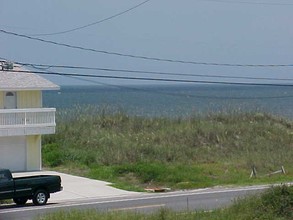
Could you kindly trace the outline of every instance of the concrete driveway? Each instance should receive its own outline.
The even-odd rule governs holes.
[[[108,185],[112,184],[104,181],[95,180],[91,179],[62,173],[51,171],[38,171],[36,172],[13,173],[13,177],[29,176],[38,175],[57,175],[61,176],[63,191],[51,194],[51,198],[49,200],[50,203],[59,202],[64,202],[80,200],[94,198],[100,198],[115,197],[131,195],[138,195],[143,193],[131,192],[114,188]]]

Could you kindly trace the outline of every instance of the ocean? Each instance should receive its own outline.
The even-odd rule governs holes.
[[[98,108],[102,108],[115,109],[126,113],[132,115],[150,117],[184,117],[192,115],[202,115],[223,112],[221,113],[242,112],[264,112],[288,118],[293,120],[293,88],[288,86],[259,86],[227,85],[173,85],[165,86],[153,85],[141,86],[119,86],[115,87],[97,86],[62,86],[60,91],[45,91],[43,94],[43,103],[44,107],[55,107],[59,110],[80,107],[96,106]]]

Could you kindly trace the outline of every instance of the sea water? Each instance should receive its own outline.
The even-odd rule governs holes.
[[[79,107],[93,106],[99,108],[106,107],[119,110],[131,115],[151,117],[183,117],[195,114],[208,114],[222,112],[222,113],[237,112],[264,112],[288,118],[293,120],[293,88],[289,86],[263,86],[219,85],[194,85],[172,85],[164,86],[160,85],[136,86],[117,86],[113,87],[91,86],[61,86],[61,91],[46,91],[43,95],[43,103],[45,107],[56,107],[57,109],[71,109],[77,106]]]

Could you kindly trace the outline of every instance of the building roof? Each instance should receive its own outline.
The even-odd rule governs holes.
[[[59,86],[48,80],[36,74],[30,72],[23,68],[18,65],[14,65],[12,70],[2,70],[0,67],[0,91],[10,91],[31,90],[59,90],[60,88]],[[19,71],[26,71],[24,72],[17,72]]]

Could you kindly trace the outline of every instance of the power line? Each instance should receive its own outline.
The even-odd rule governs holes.
[[[277,99],[292,98],[293,96],[293,95],[279,96],[256,96],[250,97],[244,96],[246,97],[232,96],[214,96],[198,95],[178,93],[174,93],[159,91],[155,90],[157,91],[147,89],[131,87],[127,86],[120,85],[116,85],[103,82],[91,80],[85,78],[81,78],[73,76],[64,76],[66,77],[73,78],[78,80],[109,87],[117,88],[125,90],[148,93],[165,95],[174,97],[193,98],[207,99],[211,99],[224,100],[222,99],[229,100],[227,99],[234,100],[256,100],[273,99]],[[44,70],[43,69],[36,67],[32,68]],[[49,72],[53,74],[55,72]]]
[[[260,5],[271,5],[284,6],[288,6],[293,5],[293,4],[289,3],[282,3],[270,2],[272,3],[268,2],[259,2],[245,1],[223,0],[200,0],[198,1],[209,2],[213,2],[226,3],[239,4],[243,4]]]
[[[71,76],[66,76],[72,78],[73,78],[78,80],[92,83],[109,87],[117,88],[125,90],[148,93],[165,95],[173,97],[191,98],[204,99],[209,99],[224,100],[222,99],[229,100],[257,100],[274,99],[278,99],[293,98],[293,95],[279,96],[253,96],[248,97],[248,96],[243,97],[235,96],[215,96],[197,95],[180,93],[162,92],[164,91],[152,90],[148,89],[138,88],[128,86],[109,84],[110,83],[99,82],[87,79],[82,78],[78,78]]]
[[[82,81],[89,82],[95,84],[103,85],[104,86],[128,90],[139,92],[151,93],[156,94],[166,95],[175,97],[192,98],[208,99],[212,99],[223,100],[221,99],[245,100],[276,99],[292,98],[293,96],[292,95],[280,96],[256,96],[250,97],[244,96],[246,97],[232,96],[213,96],[199,95],[174,93],[158,91],[151,90],[147,89],[137,88],[127,86],[110,84],[108,83],[91,80],[84,78],[76,77],[76,73],[74,76],[72,74],[71,76],[67,75],[61,75],[69,78],[73,78]],[[32,66],[32,68],[40,70],[43,70],[43,68]],[[56,74],[53,72],[49,71],[48,74]],[[32,71],[21,71],[24,72],[31,72],[32,74]],[[0,58],[0,59],[4,59],[2,58]]]
[[[293,96],[289,95],[284,96],[256,96],[250,97],[244,96],[246,97],[232,96],[210,96],[202,95],[184,94],[174,93],[159,91],[155,91],[147,89],[131,87],[127,86],[110,84],[108,83],[98,81],[90,79],[82,78],[74,76],[64,76],[66,77],[73,78],[78,80],[109,87],[117,88],[125,90],[129,90],[139,92],[158,94],[176,97],[190,98],[211,99],[216,99],[220,100],[224,99],[243,100],[250,100],[271,99],[275,99],[292,98]],[[52,67],[56,68],[67,68],[65,67],[76,69],[96,70],[100,70],[100,68],[80,67],[59,65],[61,66],[55,65],[37,64],[14,62],[15,63],[24,66],[29,66],[35,69],[40,70],[47,70]],[[54,72],[49,71],[49,73],[55,74],[54,73]],[[264,78],[267,79],[273,79],[271,78]],[[0,57],[0,59],[5,59]],[[287,80],[291,80],[293,79],[289,79]]]
[[[109,20],[115,18],[131,11],[145,4],[152,0],[147,0],[143,2],[134,6],[128,9],[113,15],[97,21],[84,25],[74,28],[62,31],[50,33],[38,34],[29,34],[32,36],[47,36],[58,35],[67,33],[72,32],[86,28],[91,26],[96,25]]]
[[[139,59],[155,61],[164,62],[176,63],[187,64],[199,65],[216,66],[240,67],[292,67],[293,65],[293,64],[241,64],[223,63],[205,62],[189,61],[172,59],[144,56],[130,54],[126,54],[117,52],[113,52],[104,50],[100,50],[73,45],[43,39],[26,35],[8,31],[1,29],[0,28],[0,32],[5,34],[28,39],[41,42],[69,48],[74,49],[86,51],[90,52],[99,53],[124,57]]]
[[[259,77],[253,77],[237,76],[217,75],[196,74],[185,73],[165,72],[139,70],[119,69],[108,68],[94,67],[78,66],[60,65],[40,64],[25,63],[19,62],[14,62],[17,64],[24,65],[22,66],[38,67],[42,67],[42,70],[46,70],[52,68],[76,69],[85,70],[93,70],[111,72],[135,73],[151,74],[160,75],[182,76],[195,77],[218,78],[237,79],[239,79],[258,80],[279,81],[293,81],[293,79],[287,78],[279,78]]]
[[[68,76],[83,77],[97,78],[118,79],[127,80],[148,81],[169,82],[187,83],[216,84],[232,85],[253,86],[268,86],[289,87],[293,87],[293,84],[284,84],[264,83],[254,83],[236,82],[218,81],[198,80],[175,79],[158,78],[142,77],[121,76],[98,75],[85,74],[69,73],[59,72],[31,71],[13,70],[9,70],[9,72],[33,73],[37,74],[50,75]]]

